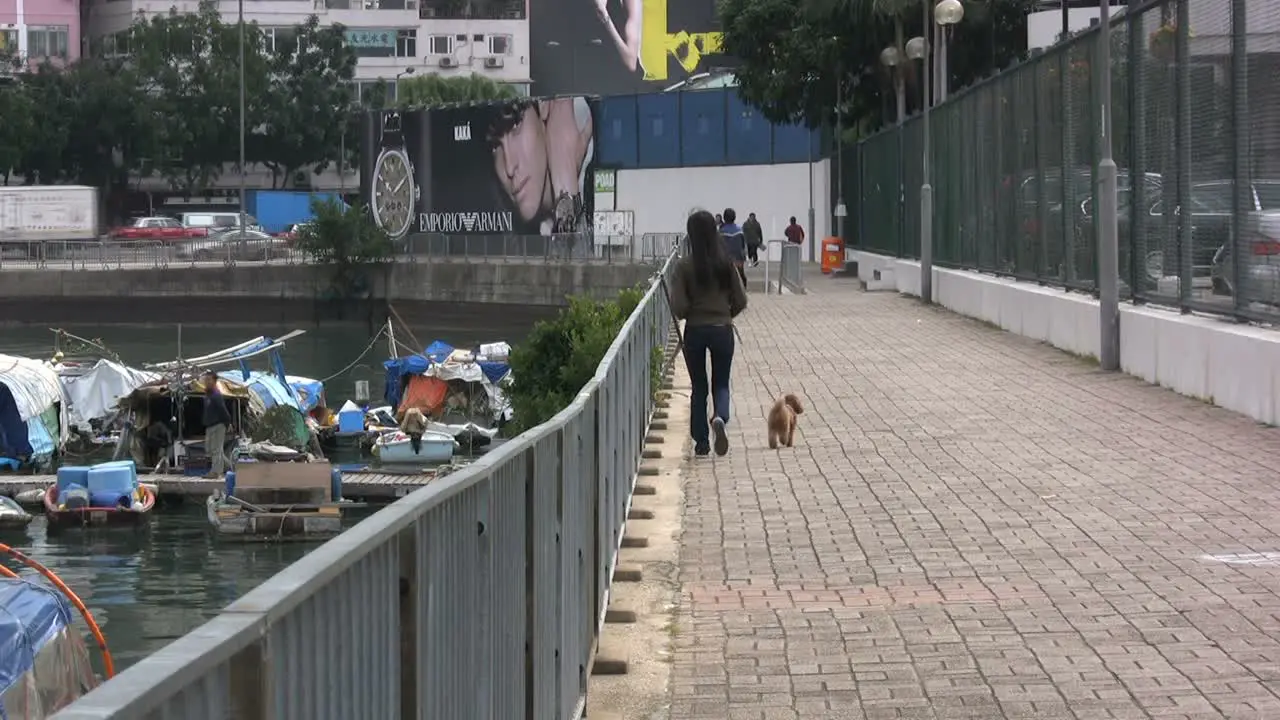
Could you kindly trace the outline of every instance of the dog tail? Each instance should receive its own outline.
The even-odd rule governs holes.
[[[792,394],[786,394],[783,399],[785,404],[789,406],[797,414],[801,414],[804,412],[802,404],[796,395]]]

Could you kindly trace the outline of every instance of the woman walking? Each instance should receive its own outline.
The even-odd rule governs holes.
[[[726,427],[730,417],[730,376],[735,347],[733,321],[748,305],[745,288],[720,236],[716,218],[706,211],[697,211],[687,220],[688,254],[678,263],[672,283],[671,304],[676,317],[685,320],[684,339],[684,355],[692,384],[691,407],[691,432],[697,456],[707,456],[712,448],[710,435],[714,432],[714,448],[717,455],[725,455],[729,449]],[[708,424],[707,405],[709,391],[712,398],[714,415]],[[707,372],[707,354],[711,362],[710,384]]]

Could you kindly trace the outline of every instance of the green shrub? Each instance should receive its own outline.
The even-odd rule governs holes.
[[[335,200],[317,197],[312,199],[313,220],[301,226],[296,241],[297,248],[311,257],[316,263],[328,266],[331,272],[329,293],[340,298],[360,297],[367,293],[371,284],[370,271],[373,265],[388,261],[394,255],[394,246],[390,238],[378,227],[365,207],[358,204],[348,207]]]
[[[538,322],[525,341],[513,349],[510,360],[513,381],[506,389],[514,413],[513,431],[519,432],[545,422],[570,404],[595,373],[604,356],[628,318],[643,299],[646,289],[623,289],[615,300],[597,301],[582,297],[570,297],[568,306],[553,320]],[[655,392],[661,380],[661,347],[654,347],[651,381]]]

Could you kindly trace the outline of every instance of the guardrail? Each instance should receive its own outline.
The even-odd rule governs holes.
[[[170,241],[144,240],[51,241],[27,242],[0,241],[0,269],[76,269],[93,270],[129,267],[174,267],[207,265],[266,264],[302,264],[316,262],[313,256],[280,239],[237,241],[206,238]],[[649,233],[629,236],[537,235],[512,235],[502,236],[423,234],[409,236],[397,244],[393,259],[405,262],[498,262],[595,263],[616,264],[661,262],[679,245],[681,234]]]
[[[670,309],[656,279],[671,275],[675,254],[667,259],[586,386],[568,408],[471,465],[410,494],[307,555],[231,605],[217,617],[125,671],[54,716],[57,720],[267,718],[290,720],[433,718],[456,720],[557,720],[581,717],[594,641],[603,623],[609,590],[653,403],[650,371],[654,347],[667,347],[672,334]]]
[[[794,293],[803,294],[805,290],[802,268],[802,246],[783,240],[769,240],[765,247],[765,281],[766,293],[776,292],[781,293],[783,286]]]

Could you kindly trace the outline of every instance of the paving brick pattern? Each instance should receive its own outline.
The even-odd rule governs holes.
[[[690,460],[681,556],[682,601],[675,636],[671,720],[766,720],[799,718],[1072,719],[1280,719],[1280,432],[1038,344],[892,294],[868,294],[828,280],[807,296],[752,297],[735,366],[733,448],[727,458]],[[768,451],[763,418],[773,395],[798,390],[807,404],[796,449]],[[1278,552],[1274,564],[1250,565],[1208,559],[1206,555]]]

